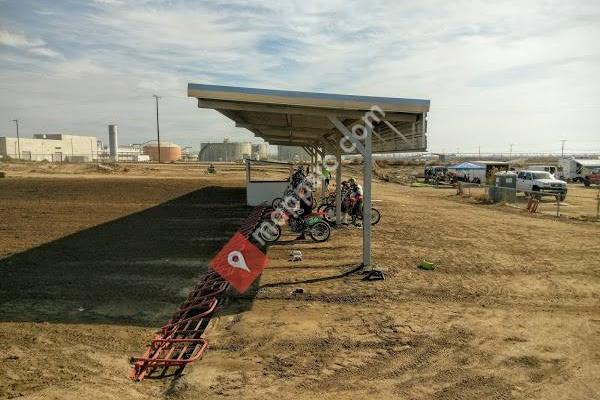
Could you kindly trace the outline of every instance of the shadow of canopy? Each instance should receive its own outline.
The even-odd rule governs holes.
[[[206,270],[210,259],[237,229],[250,210],[245,205],[245,192],[244,188],[206,187],[152,207],[94,227],[89,228],[0,260],[0,322],[96,323],[147,326],[158,326],[166,322],[173,311],[186,297],[190,288]],[[236,306],[236,313],[252,304],[247,298]]]

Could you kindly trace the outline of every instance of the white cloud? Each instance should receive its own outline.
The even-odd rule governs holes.
[[[152,93],[162,94],[161,120],[169,140],[195,144],[206,136],[251,137],[245,130],[236,130],[218,114],[197,109],[193,100],[185,98],[186,83],[197,82],[401,97],[431,98],[430,128],[431,150],[455,150],[457,142],[463,150],[503,150],[511,143],[522,143],[522,150],[553,150],[560,144],[557,139],[564,138],[592,144],[600,125],[598,107],[600,55],[596,41],[600,34],[600,3],[584,1],[563,2],[531,1],[482,2],[463,0],[452,2],[424,0],[418,2],[285,0],[255,3],[238,0],[208,2],[99,0],[100,5],[75,11],[44,5],[46,12],[55,13],[51,19],[40,18],[35,31],[24,30],[57,46],[51,49],[41,40],[0,30],[0,44],[20,49],[29,54],[53,59],[53,63],[36,62],[11,54],[0,75],[0,84],[7,96],[0,100],[0,120],[19,106],[35,129],[105,132],[105,121],[118,121],[123,139],[134,142],[144,140],[154,132]],[[53,110],[53,102],[70,104]],[[34,103],[49,108],[26,109]]]
[[[10,32],[6,30],[0,29],[0,45],[2,45],[18,49],[21,49],[35,55],[52,58],[59,57],[61,54],[45,46],[46,45],[45,41],[38,39],[31,39],[21,34]]]
[[[63,79],[66,81],[71,81],[82,78],[93,78],[107,72],[105,68],[92,60],[88,58],[80,58],[78,59],[64,60],[52,64],[47,70],[48,76],[58,79]]]
[[[16,48],[29,48],[41,46],[45,45],[44,41],[37,39],[30,39],[25,36],[20,34],[12,33],[6,30],[0,30],[0,45],[10,46]]]
[[[33,54],[47,57],[52,58],[60,57],[60,53],[57,52],[51,49],[44,47],[35,47],[33,48],[27,49]]]

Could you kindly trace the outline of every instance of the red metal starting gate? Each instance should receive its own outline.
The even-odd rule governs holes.
[[[216,273],[210,269],[193,288],[187,298],[173,314],[169,321],[157,332],[143,356],[131,358],[131,367],[129,371],[129,377],[134,380],[139,381],[147,377],[164,377],[180,373],[186,365],[201,358],[208,346],[208,342],[202,336],[217,308],[224,299],[229,284]],[[247,238],[251,240],[251,234],[261,221],[268,210],[265,206],[257,206],[241,225],[239,232]]]

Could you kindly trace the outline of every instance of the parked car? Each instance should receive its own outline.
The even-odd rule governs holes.
[[[551,174],[545,171],[537,171],[527,170],[525,171],[520,171],[517,175],[516,189],[523,192],[527,195],[558,194],[561,202],[566,198],[567,190],[567,183],[561,180],[557,179]]]
[[[587,187],[591,185],[591,184],[600,185],[600,168],[596,169],[594,169],[584,176],[583,181],[584,185]]]

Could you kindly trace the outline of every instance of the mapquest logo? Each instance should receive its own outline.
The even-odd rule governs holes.
[[[237,291],[241,293],[245,292],[262,272],[268,263],[268,258],[264,253],[238,231],[234,235],[216,255],[211,261],[209,265],[213,269],[224,279],[230,283]]]
[[[231,251],[228,255],[228,264],[233,268],[238,268],[243,270],[247,272],[251,272],[246,263],[242,253],[240,251],[234,250],[236,251]]]

